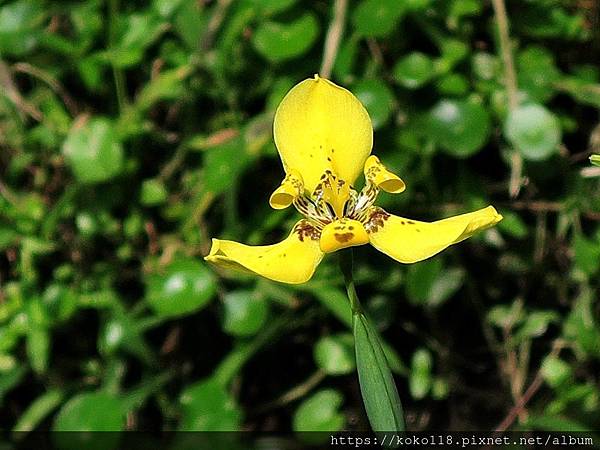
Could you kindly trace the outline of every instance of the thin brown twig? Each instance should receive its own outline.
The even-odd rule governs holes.
[[[253,414],[259,414],[269,410],[283,406],[295,400],[304,396],[321,382],[326,377],[326,373],[320,369],[317,369],[311,376],[301,383],[297,385],[274,400],[268,402],[263,405],[256,408],[253,412]]]
[[[330,78],[338,51],[341,38],[344,32],[345,24],[345,18],[348,4],[348,0],[336,0],[334,6],[334,12],[333,19],[327,33],[324,48],[324,55],[320,71],[320,75],[325,78]]]
[[[216,5],[215,5],[213,13],[209,21],[205,32],[201,39],[200,48],[203,51],[207,51],[212,47],[217,33],[226,16],[228,9],[232,2],[232,0],[218,0]]]
[[[501,433],[505,431],[513,424],[515,420],[524,410],[527,404],[543,384],[542,368],[539,368],[532,382],[524,393],[519,399],[499,425],[495,428],[495,433]],[[560,339],[556,339],[553,343],[549,357],[556,357],[564,346],[564,342]]]
[[[497,24],[500,44],[500,51],[504,69],[504,81],[508,99],[509,109],[511,111],[515,110],[518,106],[518,90],[516,72],[511,46],[509,31],[509,22],[504,0],[492,0],[492,3]],[[509,195],[514,198],[518,195],[522,185],[522,169],[523,163],[522,158],[517,149],[514,149],[510,157],[511,171],[509,183]]]
[[[73,98],[69,95],[60,82],[48,73],[28,63],[22,62],[13,65],[12,67],[14,71],[24,73],[39,79],[49,85],[51,89],[55,91],[60,97],[72,116],[76,116],[78,113],[78,108]]]
[[[25,114],[30,116],[40,123],[43,119],[43,115],[38,109],[23,98],[13,80],[10,69],[5,62],[0,60],[0,85],[4,94],[17,108],[22,115],[23,119]]]

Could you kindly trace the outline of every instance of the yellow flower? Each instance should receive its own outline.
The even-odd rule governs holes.
[[[250,246],[227,240],[213,239],[210,253],[204,259],[219,266],[245,270],[279,282],[298,284],[308,281],[325,254],[344,248],[369,243],[381,252],[402,263],[413,263],[429,258],[451,245],[469,237],[479,230],[492,226],[501,220],[502,216],[491,206],[469,213],[430,223],[412,220],[393,215],[373,205],[380,190],[392,193],[401,193],[406,186],[399,177],[386,169],[376,156],[371,155],[373,130],[367,111],[353,94],[328,80],[315,75],[292,88],[278,107],[274,121],[274,138],[287,176],[270,197],[270,205],[277,210],[293,205],[305,217],[295,224],[287,238],[276,244],[265,246]],[[365,185],[359,193],[352,186],[362,170],[365,177]]]

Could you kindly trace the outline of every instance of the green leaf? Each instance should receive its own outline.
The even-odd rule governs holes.
[[[396,0],[363,0],[354,10],[352,18],[352,22],[357,33],[363,36],[372,37],[381,37],[390,34],[396,27],[401,18],[405,15],[406,9],[404,2],[399,2]]]
[[[347,333],[323,337],[314,345],[314,357],[317,364],[324,372],[330,375],[338,375],[347,374],[353,372],[356,366],[352,335]]]
[[[592,275],[596,273],[600,267],[600,243],[586,238],[586,237],[580,234],[576,234],[573,241],[572,247],[575,254],[575,265],[581,270],[587,274]]]
[[[252,38],[252,43],[257,52],[266,59],[274,63],[292,59],[300,56],[307,52],[313,45],[319,33],[319,25],[315,16],[311,13],[305,13],[302,17],[290,23],[262,22],[256,30]]]
[[[28,432],[34,430],[42,420],[44,420],[62,401],[64,394],[61,390],[52,389],[47,391],[35,399],[20,416],[13,428],[13,432]]]
[[[2,404],[4,396],[14,388],[20,383],[27,372],[27,369],[23,366],[16,365],[6,370],[0,371],[0,404]],[[1,328],[0,331],[1,334]]]
[[[593,311],[592,302],[597,301],[597,297],[589,288],[585,288],[581,293],[577,299],[573,308],[564,324],[564,335],[573,345],[587,357],[594,358],[600,360],[600,348],[597,343],[600,342],[600,326]]]
[[[409,89],[415,89],[420,87],[426,83],[435,75],[433,59],[426,54],[419,52],[412,52],[398,61],[394,67],[393,72],[394,78],[403,86]]]
[[[384,431],[399,432],[404,431],[404,422],[401,404],[391,371],[376,332],[362,313],[355,313],[353,317],[353,330],[355,342],[356,361],[360,386],[364,404],[373,431]]]
[[[519,89],[526,91],[529,97],[537,102],[544,103],[551,99],[554,94],[554,85],[561,77],[560,71],[556,68],[553,55],[543,47],[531,46],[520,52],[517,58],[517,67],[518,83]]]
[[[591,155],[589,159],[590,159],[590,161],[593,165],[600,166],[600,155]]]
[[[446,152],[457,158],[466,158],[476,153],[487,141],[490,130],[490,120],[488,112],[479,104],[461,100],[444,99],[438,102],[430,112],[427,122],[427,130],[431,138]]]
[[[348,299],[345,293],[335,288],[323,287],[325,288],[318,287],[320,288],[311,289],[310,291],[321,303],[328,310],[343,323],[350,327],[354,326],[353,325],[352,313]]]
[[[524,339],[528,339],[538,337],[545,334],[550,324],[558,322],[560,318],[558,314],[554,311],[534,311],[527,315],[524,322],[515,334],[515,340],[519,342]]]
[[[544,379],[551,387],[555,388],[572,379],[572,370],[569,364],[557,357],[549,356],[543,360],[541,367],[541,373]]]
[[[125,420],[125,413],[119,400],[114,396],[101,392],[80,393],[69,400],[60,410],[55,418],[52,430],[58,433],[53,433],[53,438],[58,448],[68,450],[79,450],[83,448],[90,450],[107,450],[116,448],[120,438],[120,431],[124,430]],[[99,432],[104,431],[111,433],[95,433],[94,438],[90,439],[89,431]],[[65,432],[80,432],[78,433],[63,433]]]
[[[216,293],[216,282],[213,273],[204,264],[192,259],[180,259],[174,261],[161,273],[154,273],[149,275],[146,280],[147,293],[145,298],[155,314],[165,317],[175,317],[191,313],[205,307]]]
[[[427,395],[432,387],[433,380],[431,375],[432,359],[430,352],[425,349],[418,349],[413,355],[411,366],[411,371],[409,379],[409,389],[413,398],[418,399],[416,400],[422,399]]]
[[[38,375],[46,372],[48,366],[50,347],[51,344],[48,330],[42,326],[35,326],[28,330],[27,339],[27,352],[31,366]]]
[[[387,85],[382,80],[368,79],[362,80],[353,87],[352,91],[368,111],[374,129],[377,129],[386,124],[390,117],[394,104],[394,98],[393,94]]]
[[[508,113],[504,128],[504,133],[508,140],[520,151],[525,159],[537,161],[546,159],[558,151],[559,146],[561,139],[561,128],[558,120],[552,113],[542,106],[537,104],[526,104]]]
[[[501,213],[504,219],[497,225],[499,229],[509,235],[518,239],[522,239],[528,236],[529,232],[527,226],[518,214],[514,212],[507,210],[502,210]]]
[[[115,46],[109,50],[107,55],[110,61],[115,65],[121,68],[127,68],[137,64],[143,59],[145,50],[167,29],[167,25],[164,23],[162,18],[151,11],[149,12],[132,14],[119,16],[118,28],[119,35]]]
[[[42,28],[46,13],[42,2],[35,0],[22,0],[8,3],[0,7],[0,54],[5,55],[23,56],[33,50],[38,43],[42,33]]]
[[[278,14],[287,10],[291,8],[298,0],[249,0],[249,2],[255,10],[256,9],[262,15],[266,17],[272,16]]]
[[[71,289],[60,284],[50,284],[45,290],[41,298],[42,303],[47,313],[47,315],[57,322],[61,322],[70,318],[77,308],[77,300],[75,292]]]
[[[199,381],[187,387],[182,393],[179,400],[182,408],[182,416],[179,425],[179,431],[234,431],[238,430],[242,418],[242,414],[235,402],[223,385],[213,378],[203,380]]]
[[[168,192],[161,179],[149,179],[142,182],[140,197],[140,203],[146,206],[154,206],[159,205],[163,203],[167,200],[168,196]]]
[[[88,120],[78,120],[71,129],[63,145],[62,150],[68,164],[76,177],[83,183],[96,183],[109,180],[121,173],[123,166],[123,148],[116,135],[112,122],[105,118],[97,117]]]
[[[316,431],[327,432],[336,432],[341,430],[345,421],[344,416],[338,410],[343,401],[343,397],[341,393],[332,389],[325,389],[314,394],[302,402],[294,414],[293,419],[293,431],[300,432]]]
[[[263,326],[267,320],[268,312],[268,304],[264,298],[251,291],[240,291],[228,292],[223,298],[224,313],[223,328],[227,333],[238,336],[248,336],[256,334]]]
[[[414,304],[425,304],[429,299],[432,288],[435,281],[442,272],[443,264],[441,258],[432,258],[409,266],[407,273],[407,278],[405,286],[408,299]]]
[[[462,267],[446,268],[442,273],[440,273],[433,283],[430,289],[427,302],[427,305],[431,307],[439,306],[454,295],[461,287],[465,279],[465,271]]]
[[[164,100],[173,100],[182,96],[185,92],[183,80],[192,72],[188,66],[184,66],[178,68],[164,71],[157,76],[151,79],[149,83],[145,85],[136,98],[135,105],[139,111],[146,111],[159,101]]]
[[[72,398],[63,406],[55,419],[53,429],[55,431],[121,431],[124,426],[125,413],[121,407],[121,402],[116,398],[108,394],[100,392],[82,393],[78,394]]]
[[[455,73],[451,73],[444,76],[436,83],[436,87],[440,94],[444,96],[454,96],[461,97],[466,95],[470,87],[469,82],[466,77],[460,74]]]
[[[248,153],[242,135],[236,137],[206,151],[204,170],[204,188],[206,192],[210,192],[217,195],[229,189],[234,186],[237,179],[252,159]]]

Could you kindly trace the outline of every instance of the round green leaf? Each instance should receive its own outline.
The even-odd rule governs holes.
[[[439,101],[430,112],[427,122],[427,129],[430,135],[443,150],[452,155],[459,158],[466,158],[477,152],[486,143],[490,129],[490,121],[489,114],[481,105],[462,100],[453,100],[447,99]]]
[[[531,160],[545,160],[558,150],[561,139],[561,131],[559,121],[552,113],[542,106],[537,104],[529,104],[520,107],[510,112],[505,123],[504,132],[507,138],[522,154],[524,158]]]
[[[409,389],[413,398],[417,399],[421,399],[425,397],[431,389],[433,380],[431,375],[432,359],[430,352],[425,349],[418,349],[413,355],[411,366],[411,371],[409,379]]]
[[[436,86],[438,90],[442,95],[455,96],[463,96],[468,93],[469,87],[469,83],[467,79],[461,74],[451,73],[443,77],[437,82]]]
[[[415,89],[427,83],[434,75],[434,61],[427,55],[420,52],[412,52],[397,62],[393,70],[394,78],[403,86],[409,89]]]
[[[361,36],[376,37],[381,37],[390,34],[394,29],[405,12],[405,7],[404,2],[399,2],[396,0],[364,0],[355,8],[352,20],[355,29]]]
[[[394,97],[391,91],[384,82],[377,80],[369,79],[361,81],[354,86],[353,92],[365,107],[369,114],[374,129],[378,129],[388,121],[393,109]]]
[[[186,431],[234,431],[238,430],[241,420],[242,414],[234,400],[221,384],[216,379],[210,379],[202,380],[186,388],[182,393],[179,400],[182,408],[182,416],[179,425],[179,430]]]
[[[58,448],[66,450],[76,449],[97,450],[106,450],[116,448],[120,437],[118,433],[124,429],[125,415],[121,403],[117,398],[105,393],[98,392],[79,394],[72,398],[63,406],[54,420],[53,431],[58,432],[71,432],[76,431],[81,433],[54,433],[53,436]],[[111,431],[111,433],[99,433],[89,434],[90,431],[98,432],[103,431]]]
[[[42,3],[34,0],[21,0],[10,2],[0,7],[0,53],[4,55],[24,55],[33,49],[37,44],[42,33],[42,29],[44,22],[45,11]]]
[[[319,28],[318,21],[312,13],[307,13],[295,21],[290,23],[264,22],[259,25],[252,38],[252,42],[255,49],[259,53],[265,58],[272,62],[278,62],[294,58],[300,56],[310,49],[314,43],[319,33]]]
[[[121,431],[124,426],[124,412],[120,401],[116,398],[108,394],[101,392],[95,392],[93,393],[85,393],[79,394],[69,400],[61,409],[54,422],[53,431]]]
[[[252,291],[236,291],[226,294],[223,299],[224,311],[223,329],[230,334],[240,336],[245,336],[252,335],[259,331],[266,321],[268,313],[268,304],[262,297],[258,297]]]
[[[77,309],[77,299],[74,291],[60,284],[50,284],[45,290],[41,298],[43,304],[48,316],[57,321],[63,321],[68,319]]]
[[[173,261],[164,272],[151,274],[147,279],[147,301],[157,315],[167,317],[173,317],[183,315],[199,309],[205,306],[215,294],[216,286],[214,275],[205,265],[195,260],[187,259]]]
[[[549,356],[544,359],[541,368],[541,373],[546,382],[553,387],[557,387],[572,378],[572,370],[568,363],[557,357]]]
[[[78,122],[72,127],[63,145],[62,150],[68,164],[77,178],[84,183],[96,183],[106,181],[114,177],[120,173],[123,167],[123,151],[122,146],[117,137],[112,124],[107,118],[94,118],[84,123]]]
[[[140,202],[144,205],[149,206],[153,206],[158,205],[162,203],[167,199],[168,193],[162,181],[158,179],[147,179],[142,184],[140,198]]]
[[[341,393],[332,389],[325,389],[314,394],[302,402],[296,411],[293,418],[293,428],[296,432],[309,431],[334,432],[341,430],[345,420],[343,415],[338,410],[344,398]]]
[[[325,372],[330,375],[340,375],[353,372],[356,367],[354,352],[354,348],[352,335],[348,334],[339,334],[341,335],[326,336],[320,339],[316,344],[314,348],[314,355],[317,365]]]

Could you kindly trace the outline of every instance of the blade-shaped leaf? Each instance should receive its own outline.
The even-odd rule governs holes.
[[[353,329],[355,341],[356,361],[361,391],[368,418],[374,431],[388,431],[399,432],[404,430],[404,424],[403,413],[398,393],[386,358],[377,333],[363,313],[357,312],[353,315]]]

